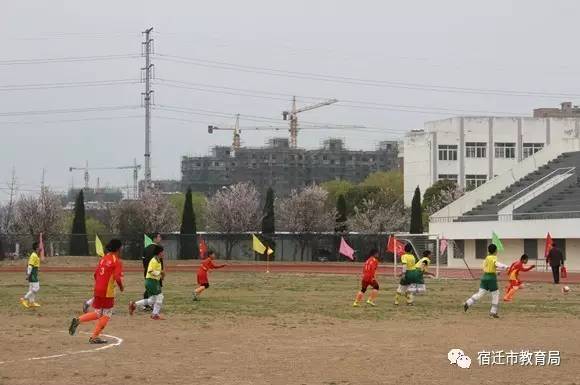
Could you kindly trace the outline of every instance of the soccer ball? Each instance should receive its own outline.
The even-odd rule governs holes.
[[[561,290],[562,290],[562,293],[567,294],[569,293],[571,289],[570,288],[569,286],[563,286]]]

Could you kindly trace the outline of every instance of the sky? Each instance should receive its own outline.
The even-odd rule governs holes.
[[[154,179],[180,179],[180,160],[183,155],[206,155],[214,145],[230,145],[232,140],[229,130],[208,134],[207,125],[233,126],[236,114],[241,114],[242,144],[261,147],[268,138],[288,135],[281,112],[290,108],[292,95],[296,95],[299,107],[335,97],[340,102],[299,114],[302,127],[337,125],[364,127],[347,129],[305,129],[299,132],[298,145],[313,149],[328,137],[342,137],[352,149],[373,149],[380,140],[400,139],[406,131],[423,127],[423,122],[461,115],[530,115],[533,107],[557,107],[562,101],[579,99],[580,91],[573,80],[579,73],[580,52],[575,47],[575,29],[580,1],[491,0],[478,2],[460,0],[418,1],[367,0],[363,2],[340,0],[151,1],[143,0],[84,2],[68,0],[5,1],[0,18],[0,128],[3,134],[0,155],[0,201],[5,201],[14,169],[20,194],[34,193],[40,186],[44,169],[45,183],[58,192],[83,184],[82,171],[69,172],[69,166],[111,167],[131,165],[134,159],[143,164],[144,142],[144,110],[141,106],[142,31],[153,26],[155,79],[152,118],[152,175]],[[131,170],[91,171],[90,185],[110,186],[131,184]],[[252,127],[279,127],[281,130],[252,131]]]

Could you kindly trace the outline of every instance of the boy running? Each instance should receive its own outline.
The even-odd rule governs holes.
[[[379,285],[375,277],[379,262],[378,258],[379,254],[378,249],[371,249],[368,256],[363,268],[363,271],[360,291],[356,294],[355,300],[353,304],[354,307],[358,307],[360,302],[362,301],[368,287],[368,286],[372,286],[372,290],[366,303],[372,306],[376,306],[375,299],[377,298],[379,290]]]
[[[485,259],[483,265],[483,270],[484,272],[481,279],[479,291],[469,298],[464,304],[464,310],[465,312],[487,293],[491,293],[492,300],[491,303],[490,317],[495,318],[499,318],[498,314],[499,298],[499,292],[497,276],[497,269],[504,270],[508,267],[507,266],[497,261],[497,246],[491,243],[488,247],[489,254]]]
[[[507,302],[511,301],[517,290],[523,287],[523,282],[519,280],[519,273],[529,271],[535,267],[535,264],[528,267],[524,265],[526,265],[528,261],[528,254],[523,254],[518,261],[513,262],[510,266],[507,273],[509,281],[509,283],[506,289],[506,293],[503,300]]]
[[[115,284],[119,287],[120,291],[124,292],[123,273],[123,267],[121,259],[122,243],[119,239],[113,239],[107,244],[105,256],[101,258],[95,271],[94,296],[92,305],[95,311],[84,314],[77,318],[72,319],[69,329],[69,334],[74,335],[80,323],[92,321],[97,321],[94,331],[89,339],[89,343],[94,344],[104,344],[109,342],[100,338],[99,335],[106,326],[112,316],[115,297]]]
[[[431,261],[431,251],[425,250],[422,255],[424,256],[414,265],[417,270],[417,283],[409,286],[408,291],[412,293],[422,294],[426,292],[426,286],[424,282],[424,277],[425,275],[433,277],[436,275],[428,271],[429,266]]]
[[[137,308],[141,309],[145,309],[146,306],[153,307],[151,319],[156,320],[163,320],[163,318],[159,315],[164,297],[162,293],[161,281],[164,277],[165,274],[162,263],[163,257],[163,247],[155,244],[152,249],[153,256],[150,260],[148,266],[145,279],[146,298],[135,302],[131,301],[129,304],[129,312],[131,316]]]
[[[402,277],[396,292],[394,304],[399,305],[401,297],[404,294],[406,298],[407,305],[413,305],[414,301],[412,292],[417,290],[414,288],[409,291],[409,287],[417,284],[421,281],[422,273],[416,266],[417,262],[414,254],[412,254],[413,248],[411,244],[407,243],[404,249],[405,253],[401,257],[402,268],[403,270],[401,275]]]
[[[40,288],[38,275],[40,264],[40,259],[39,255],[40,251],[39,242],[34,242],[32,246],[33,250],[29,257],[28,262],[26,275],[26,279],[29,283],[29,289],[23,298],[20,298],[20,302],[25,308],[36,307],[41,307],[36,301],[36,294]]]
[[[226,266],[226,264],[218,265],[213,264],[213,259],[215,256],[215,252],[210,250],[199,267],[197,274],[197,280],[198,286],[195,290],[193,294],[193,301],[199,300],[199,296],[203,291],[209,287],[208,272],[212,269],[217,269],[222,268]]]

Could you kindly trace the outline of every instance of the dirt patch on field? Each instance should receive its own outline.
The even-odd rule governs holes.
[[[298,316],[292,317],[252,318],[240,317],[192,322],[188,317],[176,316],[161,322],[150,321],[144,313],[131,318],[123,314],[113,318],[106,332],[125,339],[121,346],[93,353],[86,353],[39,361],[23,361],[30,358],[59,354],[92,348],[83,333],[71,338],[64,332],[68,320],[42,317],[37,319],[15,315],[0,315],[2,348],[0,361],[17,361],[0,365],[0,383],[8,385],[56,384],[60,385],[85,384],[302,384],[510,384],[572,384],[578,381],[580,348],[571,331],[580,329],[580,320],[571,318],[557,320],[545,319],[540,322],[504,319],[492,320],[473,314],[452,316],[444,319],[405,322],[342,320]],[[523,349],[561,350],[562,361],[560,367],[478,367],[477,352],[483,350],[518,350]],[[474,361],[471,370],[462,370],[446,361],[449,348],[462,348]],[[90,331],[90,326],[82,325],[80,331]]]

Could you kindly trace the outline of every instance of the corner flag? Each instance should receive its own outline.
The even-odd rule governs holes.
[[[491,243],[495,245],[497,248],[499,252],[504,251],[504,248],[502,243],[500,239],[497,234],[493,231],[492,232],[492,239]]]
[[[145,248],[154,243],[152,239],[151,238],[146,235],[148,234],[144,234],[144,246]]]
[[[266,247],[255,234],[252,234],[252,241],[253,239],[252,245],[252,249],[259,254],[264,254],[267,250],[267,254],[269,255],[273,253],[273,251],[270,247],[266,248]]]
[[[95,235],[95,244],[96,254],[101,257],[103,257],[105,253],[104,252],[103,244],[102,243],[98,236],[99,235]]]

